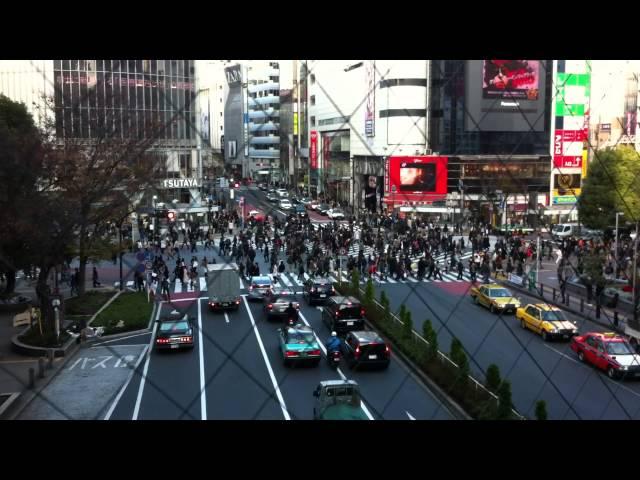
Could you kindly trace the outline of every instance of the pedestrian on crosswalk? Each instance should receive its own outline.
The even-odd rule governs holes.
[[[166,294],[165,301],[171,301],[170,297],[169,282],[168,278],[164,277],[162,280],[161,285],[161,295],[165,296]]]
[[[439,275],[441,282],[443,279],[442,274],[440,268],[439,261],[437,261],[435,262],[434,271],[434,280],[438,278]]]
[[[458,274],[457,278],[458,280],[462,280],[463,279],[463,275],[464,267],[462,261],[459,261],[457,264]]]

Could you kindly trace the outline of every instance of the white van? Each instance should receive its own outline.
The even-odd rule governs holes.
[[[576,223],[568,223],[566,224],[558,224],[553,227],[552,232],[552,237],[556,240],[561,240],[568,237],[574,236],[578,236],[580,233],[580,226]]]

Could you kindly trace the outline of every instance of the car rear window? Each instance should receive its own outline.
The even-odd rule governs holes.
[[[265,279],[253,279],[253,284],[257,286],[268,286],[271,284],[271,280],[267,278],[263,278]]]
[[[187,321],[181,321],[179,322],[164,322],[160,324],[160,331],[163,332],[180,331],[187,330],[189,327]]]
[[[345,318],[357,318],[357,319],[361,318],[361,310],[360,306],[342,306],[339,311],[340,311],[340,317]]]
[[[548,321],[566,321],[566,317],[564,315],[561,311],[543,311],[542,314],[543,320]]]
[[[315,342],[315,336],[311,333],[302,333],[299,332],[295,333],[290,333],[288,337],[287,344],[302,344],[313,345]]]

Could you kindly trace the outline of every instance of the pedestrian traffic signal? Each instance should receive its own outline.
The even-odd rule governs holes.
[[[174,222],[175,220],[175,212],[171,211],[169,211],[167,215],[167,217],[170,222]]]

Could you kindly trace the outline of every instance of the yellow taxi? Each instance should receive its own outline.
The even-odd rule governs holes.
[[[524,307],[518,308],[516,312],[516,317],[520,322],[521,328],[531,330],[541,335],[544,341],[561,338],[567,340],[578,334],[578,329],[575,322],[569,321],[564,314],[559,308],[552,305],[544,304],[529,304]]]
[[[489,284],[471,288],[470,295],[474,302],[478,305],[482,305],[488,308],[493,313],[509,313],[507,312],[515,313],[521,304],[519,299],[514,297],[510,291],[501,285],[497,284]]]

